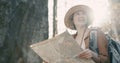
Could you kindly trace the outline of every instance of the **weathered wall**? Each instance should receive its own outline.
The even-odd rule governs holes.
[[[48,6],[48,0],[0,0],[0,63],[41,63],[41,60],[39,56],[34,52],[30,49],[29,45],[48,38],[48,9],[47,4]]]

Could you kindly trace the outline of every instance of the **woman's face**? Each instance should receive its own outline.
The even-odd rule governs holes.
[[[87,22],[87,17],[86,13],[82,11],[77,11],[79,12],[75,12],[73,16],[73,21],[76,27],[77,25],[80,26],[86,26]]]

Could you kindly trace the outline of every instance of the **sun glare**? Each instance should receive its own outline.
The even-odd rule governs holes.
[[[62,33],[63,32],[67,29],[64,24],[64,18],[65,14],[68,10],[70,8],[75,5],[82,5],[80,4],[84,5],[88,5],[91,9],[92,7],[94,14],[94,19],[93,26],[102,26],[103,23],[107,21],[109,20],[107,20],[108,16],[107,17],[108,13],[107,15],[108,11],[107,9],[108,7],[108,0],[57,0],[57,21],[58,25],[57,23],[58,27],[57,25],[58,29],[58,34]],[[50,0],[49,2],[49,6],[52,6],[50,7],[49,8],[49,25],[51,25],[53,21],[51,18],[53,10],[52,9],[53,4]],[[51,29],[53,28],[51,27],[49,27],[49,32],[50,30]]]
[[[100,26],[101,27],[107,20],[108,22],[107,18],[108,20],[108,5],[109,7],[107,0],[106,1],[104,0],[98,0],[96,1],[94,0],[96,4],[92,4],[92,8],[94,12],[94,19],[93,26]]]

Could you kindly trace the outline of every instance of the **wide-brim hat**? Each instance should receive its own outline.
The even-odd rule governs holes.
[[[90,20],[89,22],[91,21],[92,17],[91,19],[92,15],[90,14],[92,13],[92,9],[89,7],[85,5],[77,5],[75,6],[74,6],[68,10],[68,11],[65,16],[64,20],[66,27],[70,28],[71,29],[75,30],[75,27],[73,21],[71,21],[71,17],[74,13],[78,11],[82,11],[86,12]],[[88,25],[89,24],[91,23],[88,23]],[[91,16],[90,16],[90,15],[91,15]]]

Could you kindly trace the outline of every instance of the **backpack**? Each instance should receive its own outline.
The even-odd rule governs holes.
[[[108,54],[110,59],[110,63],[120,63],[120,43],[113,39],[107,34],[106,33],[106,38],[108,42]],[[93,51],[97,53],[100,51],[98,51],[97,42],[97,33],[96,29],[93,29],[90,33],[90,44],[89,48]]]

